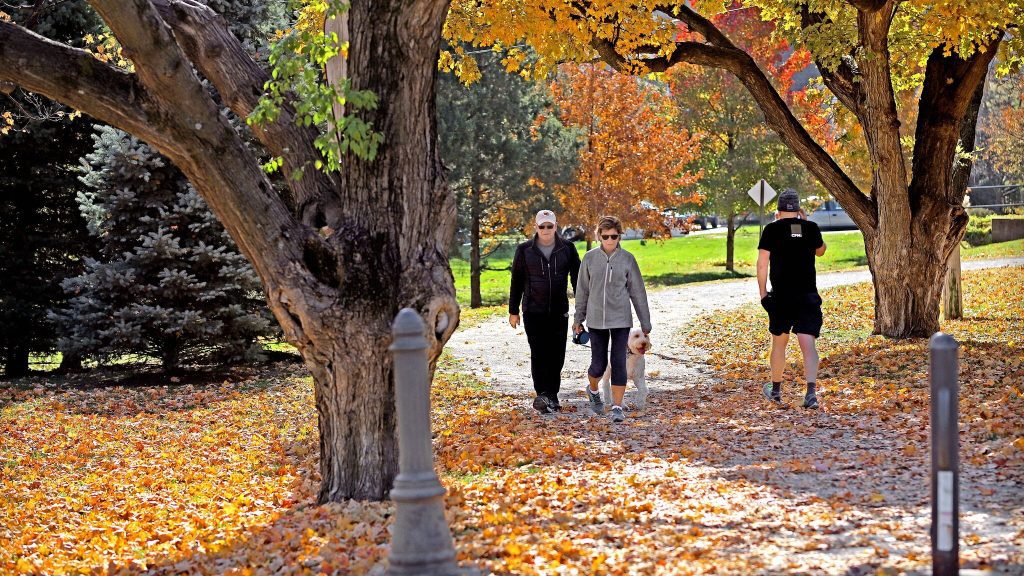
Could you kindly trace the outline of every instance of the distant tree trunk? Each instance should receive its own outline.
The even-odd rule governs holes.
[[[164,343],[161,353],[162,369],[167,372],[175,372],[180,368],[181,356],[181,346],[177,341],[171,340]]]
[[[960,249],[959,244],[954,250],[948,263],[948,271],[946,280],[943,290],[943,306],[942,304],[943,315],[946,320],[959,319],[963,317],[962,303],[961,280],[961,270]]]
[[[730,272],[735,272],[734,260],[735,244],[734,244],[736,229],[736,213],[730,213],[727,218],[727,243],[726,247],[727,251],[726,260],[726,270]]]
[[[979,85],[966,112],[964,120],[961,124],[960,145],[964,155],[954,165],[952,185],[954,191],[959,190],[965,193],[973,163],[971,153],[975,152],[977,119],[986,84],[983,80]],[[960,245],[958,241],[947,263],[947,274],[943,289],[943,303],[942,308],[944,318],[948,320],[963,318],[963,308],[961,278],[961,264]]]
[[[29,372],[29,350],[27,346],[17,346],[8,349],[5,358],[5,369],[4,376],[12,378],[26,376]]]
[[[481,210],[480,203],[481,190],[476,185],[472,185],[470,190],[471,204],[471,237],[470,256],[471,278],[471,308],[478,308],[482,306],[481,286],[480,229]]]
[[[62,358],[58,370],[59,373],[78,372],[83,369],[83,361],[82,356],[76,353],[66,352],[62,352]]]

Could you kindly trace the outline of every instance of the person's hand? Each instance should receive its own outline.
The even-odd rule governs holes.
[[[767,297],[767,291],[760,291],[760,299],[762,300]]]
[[[514,329],[518,326],[520,319],[519,315],[515,314],[510,314],[509,317],[509,322],[510,326]]]
[[[574,323],[573,326],[573,330],[574,334],[578,334],[582,332],[583,328],[582,324],[578,323]]]
[[[651,331],[649,328],[648,330],[644,330],[643,333],[645,336],[649,336],[649,335]]]

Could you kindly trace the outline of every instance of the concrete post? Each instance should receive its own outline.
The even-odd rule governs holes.
[[[390,347],[394,358],[395,386],[399,440],[399,473],[390,494],[396,509],[388,574],[393,575],[453,576],[461,573],[457,567],[452,536],[445,517],[443,497],[446,491],[434,471],[430,422],[430,384],[426,353],[425,323],[414,309],[406,308],[400,311],[393,324],[393,343]]]
[[[931,484],[932,516],[931,533],[933,576],[955,575],[959,573],[958,540],[959,477],[958,434],[958,342],[949,335],[940,332],[933,335],[930,340],[930,386],[931,400],[930,421],[932,458],[931,469]]]

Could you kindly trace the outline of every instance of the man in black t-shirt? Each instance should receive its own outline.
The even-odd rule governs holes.
[[[784,373],[786,352],[790,331],[796,333],[803,357],[807,387],[803,403],[803,407],[815,409],[819,406],[816,396],[816,380],[819,360],[814,341],[819,337],[822,324],[821,300],[816,287],[815,258],[823,255],[827,249],[817,224],[805,220],[805,213],[800,209],[798,192],[788,188],[779,195],[777,219],[764,228],[758,247],[757,278],[762,305],[769,314],[769,330],[772,335],[772,347],[770,361],[771,383],[764,386],[764,396],[773,402],[781,403],[781,385]],[[771,292],[766,289],[769,278],[772,286]]]

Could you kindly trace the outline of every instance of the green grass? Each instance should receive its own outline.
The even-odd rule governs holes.
[[[984,245],[973,247],[961,247],[961,254],[962,259],[986,259],[1016,257],[1020,257],[1024,256],[1024,239],[1019,239],[1005,242]]]
[[[623,241],[623,247],[635,255],[648,287],[670,286],[688,283],[751,276],[755,274],[758,232],[757,227],[747,226],[737,231],[735,247],[735,273],[725,271],[726,242],[725,233],[687,236],[663,241],[647,241],[643,246],[639,240]],[[858,231],[828,234],[824,237],[830,249],[818,263],[819,272],[866,265],[863,244]],[[507,302],[510,274],[508,270],[485,270],[481,275],[481,293],[485,305],[494,305]],[[470,292],[469,264],[463,260],[453,260],[452,265],[459,302],[463,305],[468,304]],[[511,250],[487,260],[490,268],[507,268],[510,264]],[[575,245],[581,254],[585,251],[585,243],[580,242]]]
[[[737,232],[735,246],[735,274],[725,270],[726,240],[724,233],[694,235],[671,239],[663,242],[648,241],[642,246],[639,240],[623,241],[623,247],[635,255],[649,288],[756,275],[756,274],[758,227],[748,225]],[[829,250],[817,262],[818,273],[862,267],[867,264],[862,237],[859,231],[841,231],[823,235]],[[484,305],[499,305],[507,302],[510,276],[509,270],[500,270],[509,267],[513,249],[511,244],[487,261],[488,266],[499,270],[485,270],[481,275],[481,292]],[[981,259],[1020,256],[1024,255],[1024,239],[1001,243],[962,249],[962,259]],[[470,296],[470,278],[468,261],[453,259],[451,263],[459,303],[468,307]],[[576,243],[577,250],[582,254],[585,250],[585,243]]]

